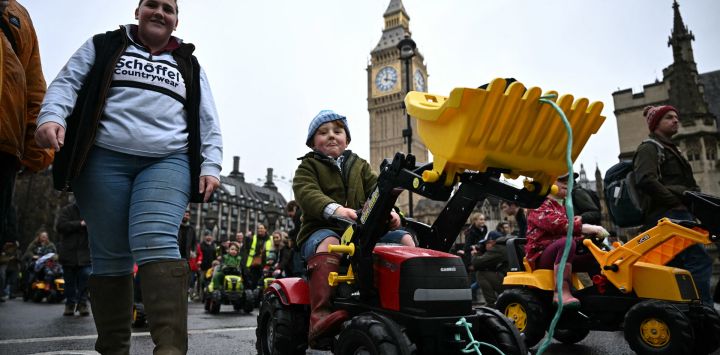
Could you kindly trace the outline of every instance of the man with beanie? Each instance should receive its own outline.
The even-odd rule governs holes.
[[[677,109],[669,105],[662,106],[647,106],[643,112],[650,132],[649,138],[642,142],[637,149],[633,162],[637,188],[641,197],[644,217],[644,230],[654,227],[659,219],[665,217],[681,220],[694,220],[695,218],[687,209],[683,192],[700,190],[694,178],[691,166],[679,150],[676,144],[670,138],[678,132],[679,122]],[[712,260],[702,245],[695,244],[677,255],[667,265],[687,269],[692,275],[703,303],[712,307],[712,298],[710,290],[710,282],[712,271]]]
[[[311,348],[326,348],[332,337],[340,328],[349,315],[346,310],[335,310],[331,301],[334,290],[328,283],[329,272],[338,272],[341,256],[337,254],[328,252],[329,245],[339,245],[343,228],[328,220],[332,215],[357,220],[356,210],[361,208],[377,183],[377,179],[367,162],[351,151],[346,149],[350,141],[350,132],[346,117],[329,110],[323,110],[314,117],[309,126],[305,144],[313,150],[300,158],[301,162],[295,173],[293,181],[293,189],[297,202],[303,212],[303,219],[297,239],[302,258],[307,264],[309,291],[311,311],[308,341]],[[389,232],[379,240],[385,243],[397,243],[414,246],[413,238],[400,228],[400,217],[394,210],[389,217]]]

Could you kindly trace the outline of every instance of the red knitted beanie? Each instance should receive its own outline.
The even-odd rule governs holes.
[[[671,111],[678,112],[676,108],[670,105],[664,105],[662,106],[646,106],[643,111],[643,115],[646,119],[647,124],[650,132],[654,132],[658,125],[660,121],[667,112]]]

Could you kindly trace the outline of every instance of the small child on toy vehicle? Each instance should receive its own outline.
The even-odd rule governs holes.
[[[239,276],[241,273],[240,269],[241,265],[241,257],[239,254],[239,246],[235,243],[231,243],[229,246],[226,254],[222,256],[222,261],[215,271],[212,280],[214,290],[218,290],[220,287],[225,276],[224,271],[226,269],[236,269]]]
[[[555,183],[558,188],[557,193],[549,196],[539,208],[530,211],[528,218],[527,243],[525,247],[527,259],[534,269],[553,269],[557,278],[558,271],[566,240],[566,236],[569,224],[563,202],[567,195],[567,184],[568,174],[559,177]],[[570,281],[573,270],[578,271],[593,271],[597,274],[599,266],[591,254],[578,255],[576,251],[576,243],[571,243],[571,248],[564,268],[562,289],[563,293],[563,298],[562,302],[564,307],[578,308],[580,304],[579,300],[573,297],[570,291]],[[604,227],[583,223],[581,216],[575,216],[573,223],[573,238],[577,242],[582,242],[583,234],[606,236],[609,235]],[[554,293],[554,302],[558,303],[558,292]]]
[[[328,273],[338,271],[341,256],[328,252],[328,246],[339,244],[343,228],[335,225],[328,220],[332,215],[357,220],[356,210],[362,207],[368,196],[374,190],[378,177],[372,172],[369,164],[350,150],[346,150],[351,138],[346,117],[329,110],[323,110],[313,118],[308,129],[306,144],[313,151],[300,158],[301,162],[296,171],[293,183],[293,190],[297,201],[303,212],[303,221],[297,238],[301,253],[301,257],[307,264],[311,308],[310,327],[308,339],[311,347],[321,335],[331,333],[336,330],[348,316],[347,311],[341,310],[332,312],[330,299],[333,289],[328,282]],[[385,243],[397,243],[410,246],[415,246],[412,236],[400,228],[400,216],[393,210],[389,221],[390,231],[379,241]]]

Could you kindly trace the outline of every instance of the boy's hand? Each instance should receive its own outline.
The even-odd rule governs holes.
[[[348,218],[354,221],[357,220],[357,214],[355,210],[353,209],[348,208],[344,207],[340,207],[335,210],[334,215],[342,217]]]
[[[390,229],[393,230],[398,228],[402,225],[401,224],[400,216],[393,210],[390,215],[391,215],[390,224]]]

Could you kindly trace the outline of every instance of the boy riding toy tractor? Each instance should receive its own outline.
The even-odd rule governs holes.
[[[548,193],[555,178],[568,170],[561,160],[567,138],[562,130],[563,123],[552,112],[552,108],[539,102],[541,91],[538,87],[527,89],[518,81],[507,87],[504,79],[496,79],[485,89],[457,88],[447,97],[412,91],[406,98],[407,111],[418,120],[418,132],[435,158],[433,163],[417,166],[413,156],[397,153],[392,161],[382,163],[376,187],[369,197],[356,221],[349,221],[340,245],[330,245],[329,252],[343,254],[341,272],[331,272],[326,282],[336,287],[333,303],[334,310],[344,310],[349,316],[339,332],[329,335],[327,343],[334,353],[424,354],[476,352],[487,347],[509,354],[527,354],[527,349],[515,326],[496,310],[486,307],[473,308],[466,270],[460,257],[448,253],[465,222],[477,203],[491,195],[530,208],[537,207]],[[258,317],[256,346],[259,354],[304,354],[307,347],[310,312],[308,281],[303,278],[276,279],[265,292]],[[387,217],[403,189],[433,200],[448,201],[432,226],[408,219],[404,227],[415,235],[419,247],[378,244],[379,239],[388,231]],[[596,132],[603,120],[601,103],[588,104],[588,100],[565,95],[558,100],[558,105],[569,116],[575,138],[572,153],[575,158],[592,133]],[[528,178],[521,189],[500,181],[501,173],[512,179],[522,175]]]

